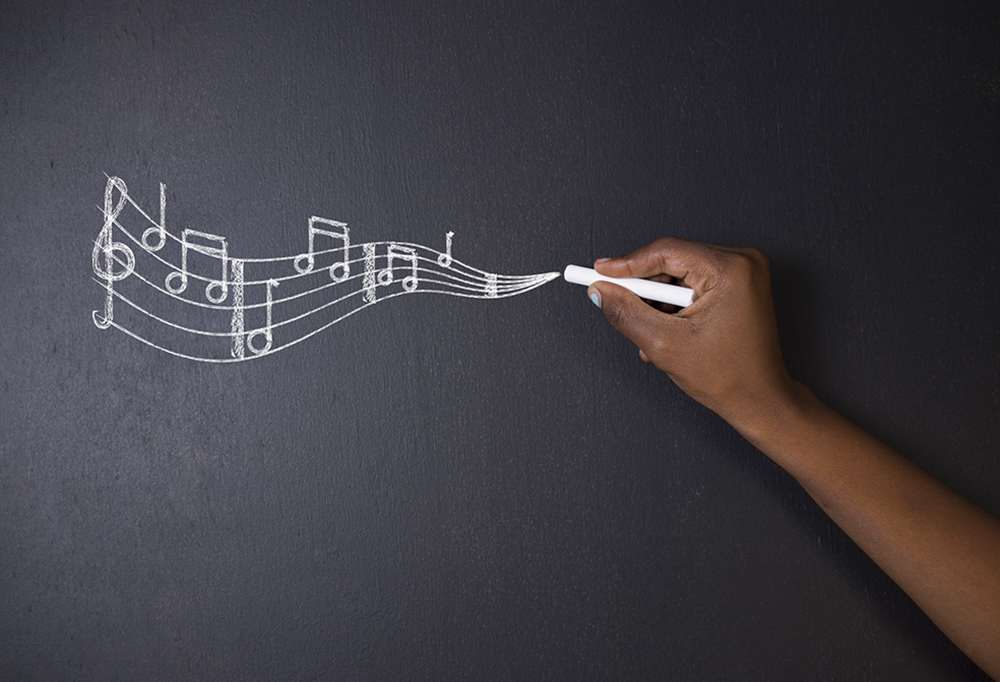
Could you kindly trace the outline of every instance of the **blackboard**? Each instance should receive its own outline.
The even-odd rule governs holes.
[[[1000,514],[1000,366],[996,351],[1000,330],[999,21],[996,3],[488,2],[187,3],[114,1],[102,3],[8,2],[0,14],[0,265],[3,322],[0,326],[0,678],[7,680],[834,679],[968,680],[985,678],[785,474],[636,355],[577,287],[557,280],[508,299],[405,295],[373,305],[291,348],[229,365],[185,361],[93,323],[106,294],[91,265],[109,177],[121,179],[135,203],[157,218],[162,182],[167,226],[221,235],[239,258],[301,255],[311,215],[348,224],[359,241],[420,243],[440,250],[451,231],[455,257],[488,273],[536,274],[631,250],[665,234],[723,244],[758,246],[770,255],[779,324],[789,370],[831,405],[984,508]]]

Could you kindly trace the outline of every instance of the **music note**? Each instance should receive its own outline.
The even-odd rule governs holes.
[[[293,264],[297,272],[304,274],[311,272],[315,263],[314,257],[315,251],[315,237],[317,234],[343,240],[343,262],[335,262],[329,269],[330,278],[335,282],[340,282],[348,278],[350,273],[350,262],[349,253],[350,249],[349,230],[346,223],[335,221],[314,216],[309,219],[308,234],[308,243],[309,249],[306,254],[301,254],[295,258]],[[318,222],[343,231],[339,231],[323,229],[314,226]],[[340,267],[344,273],[338,277],[334,272]],[[305,259],[305,265],[299,264]]]
[[[102,211],[103,225],[91,249],[94,278],[102,290],[103,309],[92,310],[92,321],[101,329],[114,328],[157,350],[190,360],[216,363],[245,362],[292,347],[375,303],[404,293],[432,293],[474,299],[497,299],[523,294],[559,277],[558,272],[529,275],[500,275],[473,267],[453,257],[453,232],[446,231],[444,250],[398,241],[376,241],[351,244],[347,224],[316,217],[309,219],[309,251],[305,254],[251,258],[229,253],[241,247],[224,236],[188,229],[173,234],[165,225],[165,185],[161,183],[159,222],[136,203],[122,180],[108,175]],[[206,298],[184,295],[191,278],[203,284]],[[337,239],[332,248],[316,250],[319,237]],[[332,284],[316,267],[329,269]],[[273,294],[279,282],[283,292],[279,298]]]
[[[266,326],[262,329],[258,329],[250,333],[246,338],[246,345],[254,355],[261,355],[269,351],[272,346],[272,287],[278,287],[279,283],[276,279],[271,279],[266,282]],[[259,335],[263,335],[266,341],[264,346],[259,349],[254,346],[254,339]]]
[[[146,229],[143,233],[141,239],[142,244],[145,249],[151,252],[155,252],[164,246],[166,240],[165,217],[165,185],[160,182],[160,220],[159,224]],[[159,242],[154,246],[150,245],[148,241],[151,234],[157,234],[159,238]]]
[[[233,309],[231,321],[232,348],[231,352],[232,357],[241,359],[245,358],[244,335],[244,261],[240,259],[233,259],[231,263],[233,294]]]
[[[221,279],[209,282],[205,291],[207,299],[214,303],[220,303],[226,298],[228,291],[226,273],[228,257],[226,238],[215,235],[190,229],[185,229],[182,234],[181,270],[168,275],[165,280],[166,289],[174,294],[179,294],[186,290],[188,279],[188,251],[193,250],[202,254],[221,259]],[[220,247],[209,246],[190,242],[192,237],[220,243]],[[211,294],[213,287],[217,287],[221,293],[216,297]],[[174,286],[170,283],[176,279],[180,279],[180,285]]]
[[[453,261],[451,253],[452,249],[452,240],[455,232],[450,231],[446,233],[446,252],[437,258],[437,262],[441,267],[449,268]]]
[[[394,243],[390,243],[387,250],[387,267],[379,273],[378,279],[379,284],[386,285],[390,284],[394,281],[393,268],[394,259],[399,259],[411,262],[411,274],[402,280],[402,286],[405,292],[411,292],[416,290],[418,282],[417,271],[418,260],[416,252],[413,248],[401,246]]]
[[[114,293],[114,282],[123,280],[134,272],[135,260],[134,253],[126,244],[114,241],[113,231],[116,220],[128,198],[127,188],[124,182],[116,177],[110,177],[106,185],[103,212],[105,221],[92,252],[92,264],[95,274],[106,281],[106,294],[104,316],[100,317],[96,311],[92,311],[92,318],[96,326],[101,329],[107,329],[113,321]],[[114,189],[119,191],[118,203],[112,206]],[[115,262],[124,266],[121,271],[115,272]],[[121,257],[116,256],[116,251]],[[103,255],[103,267],[101,260]]]

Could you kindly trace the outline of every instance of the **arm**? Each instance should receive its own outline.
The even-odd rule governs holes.
[[[771,295],[767,259],[754,249],[732,249],[664,238],[629,255],[596,263],[595,268],[609,277],[672,278],[696,290],[696,302],[674,314],[665,314],[614,284],[599,282],[589,287],[611,324],[639,347],[641,357],[667,373],[687,394],[720,415],[761,451],[790,473],[823,509],[913,600],[968,656],[993,677],[1000,680],[1000,520],[955,493],[820,402],[806,387],[790,378],[782,361]]]

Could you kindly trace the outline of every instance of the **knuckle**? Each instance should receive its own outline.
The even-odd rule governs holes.
[[[645,343],[643,350],[650,358],[658,359],[663,357],[667,351],[667,344],[664,338],[660,336],[654,336]]]
[[[630,253],[624,257],[624,264],[628,276],[634,276],[647,269],[650,263],[661,265],[667,253],[672,247],[674,240],[670,237],[661,237],[653,242]]]
[[[657,250],[666,250],[675,248],[682,242],[679,238],[672,236],[665,236],[656,240],[653,245],[657,247]]]
[[[755,279],[761,274],[769,273],[769,261],[763,252],[755,248],[747,248],[726,255],[726,269],[730,271],[734,277],[745,280]]]
[[[662,272],[668,270],[668,265],[671,255],[677,253],[680,248],[681,240],[675,237],[668,236],[660,238],[653,243],[656,267]]]
[[[747,254],[757,267],[765,271],[770,270],[770,264],[769,259],[763,251],[757,248],[752,247],[747,249]]]

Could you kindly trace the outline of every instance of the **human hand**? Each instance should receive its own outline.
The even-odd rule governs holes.
[[[795,384],[787,374],[781,354],[770,286],[769,264],[764,254],[755,249],[721,247],[666,237],[625,256],[595,262],[595,269],[605,276],[649,278],[686,285],[696,292],[695,302],[672,315],[643,301],[624,288],[608,282],[598,282],[588,287],[588,294],[598,293],[598,303],[611,325],[639,347],[641,358],[663,370],[682,390],[738,428],[754,421],[792,394]]]
[[[628,290],[607,281],[589,286],[611,324],[639,347],[642,358],[662,369],[688,394],[723,417],[772,460],[791,474],[830,516],[972,660],[1000,681],[1000,588],[995,567],[1000,563],[1000,519],[969,502],[818,401],[806,388],[789,377],[781,357],[766,256],[754,249],[720,247],[665,237],[626,256],[595,262],[595,268],[604,276],[649,278],[682,283],[696,291],[693,304],[671,315],[644,302]]]

